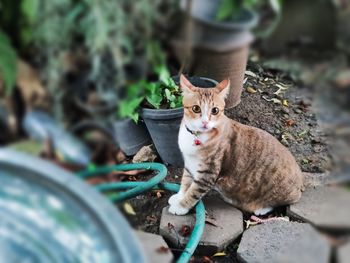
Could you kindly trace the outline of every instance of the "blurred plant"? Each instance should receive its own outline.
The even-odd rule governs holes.
[[[258,2],[258,0],[222,0],[217,12],[216,15],[215,19],[219,22],[227,21],[229,20],[236,19],[240,14],[244,8],[249,9],[253,8]]]
[[[171,77],[170,73],[166,65],[166,58],[159,42],[152,40],[147,43],[147,60],[152,69],[152,72],[157,75],[158,81],[150,82],[143,79],[137,82],[127,86],[127,93],[124,99],[120,103],[117,114],[121,118],[130,118],[137,122],[139,118],[139,112],[141,104],[144,104],[144,106],[156,109],[164,108],[165,109],[177,108],[182,106],[182,99],[181,92],[179,88]]]
[[[38,9],[38,0],[22,0],[18,1],[6,0],[2,0],[0,3],[0,79],[4,84],[5,90],[5,95],[10,95],[15,85],[17,72],[17,51],[13,44],[15,42],[17,49],[23,49],[29,44],[32,38],[32,26],[36,21]],[[8,37],[11,36],[11,39]]]
[[[4,33],[0,31],[0,87],[2,81],[5,89],[5,95],[9,96],[11,94],[14,87],[15,86],[17,69],[17,55],[15,50],[11,44],[9,39],[8,38]]]
[[[2,29],[9,34],[14,42],[18,48],[23,49],[29,44],[32,39],[33,26],[37,21],[37,17],[39,9],[39,0],[21,0],[17,1],[7,0],[2,0],[0,3],[0,24]]]
[[[54,99],[56,108],[55,115],[63,115],[60,107],[64,89],[60,88],[60,82],[63,72],[61,54],[76,47],[82,47],[86,52],[86,60],[90,62],[90,68],[88,76],[89,82],[93,84],[99,98],[107,102],[118,103],[118,90],[129,83],[129,77],[126,71],[126,66],[135,63],[140,63],[139,58],[146,60],[147,45],[155,35],[155,24],[169,12],[161,11],[165,3],[175,2],[172,0],[140,0],[136,1],[120,0],[107,0],[103,1],[89,0],[76,1],[72,0],[53,0],[49,1],[39,0],[41,8],[35,32],[35,45],[40,48],[46,59],[46,64],[44,72],[50,92]]]
[[[214,19],[219,22],[226,22],[234,20],[239,19],[241,14],[242,14],[242,10],[246,9],[251,10],[256,10],[260,13],[262,9],[266,8],[270,10],[274,13],[274,17],[267,27],[263,29],[257,29],[256,36],[260,38],[267,38],[273,33],[280,21],[282,16],[282,10],[283,0],[267,0],[263,1],[253,0],[221,0],[218,10]]]

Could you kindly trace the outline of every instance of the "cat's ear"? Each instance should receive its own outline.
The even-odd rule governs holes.
[[[182,74],[180,76],[180,86],[182,91],[185,92],[194,92],[195,90],[195,88],[187,78]]]
[[[219,96],[223,98],[224,99],[226,98],[229,92],[230,86],[230,80],[228,79],[226,79],[222,81],[217,85],[217,88],[219,92]]]

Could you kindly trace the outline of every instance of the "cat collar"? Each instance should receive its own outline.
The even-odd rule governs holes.
[[[201,142],[198,137],[198,135],[201,133],[198,131],[194,131],[190,129],[185,125],[187,131],[193,135],[194,135],[194,145],[200,145],[201,143]]]

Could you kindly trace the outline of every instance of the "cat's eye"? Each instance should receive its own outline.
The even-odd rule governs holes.
[[[196,105],[195,104],[192,108],[193,112],[198,113],[202,112],[201,111],[201,110],[200,106]]]
[[[219,112],[219,108],[217,107],[213,107],[211,111],[212,115],[217,115]]]

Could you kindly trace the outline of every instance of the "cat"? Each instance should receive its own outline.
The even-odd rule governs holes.
[[[292,154],[278,140],[268,133],[260,129],[242,124],[227,117],[224,113],[225,99],[229,91],[230,82],[227,78],[212,88],[202,88],[193,86],[185,76],[181,74],[180,82],[183,98],[184,115],[179,129],[178,144],[183,156],[185,166],[181,182],[180,190],[168,200],[170,213],[178,215],[187,214],[202,197],[212,189],[217,190],[225,201],[242,210],[257,215],[263,215],[271,211],[276,207],[297,202],[300,198],[303,190],[303,179],[301,170]]]

